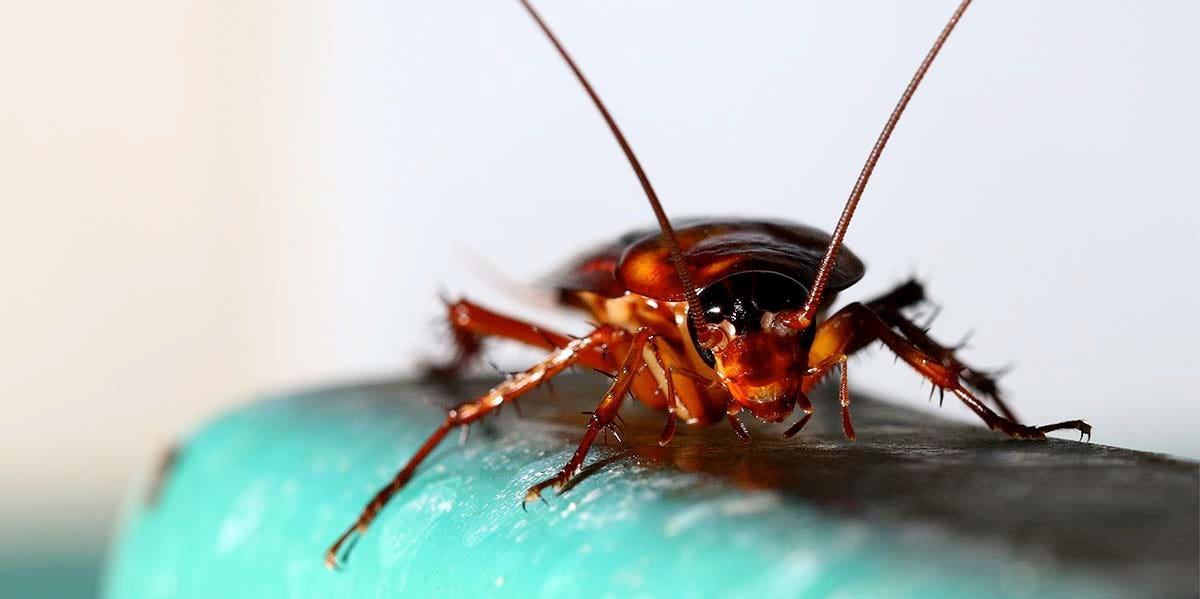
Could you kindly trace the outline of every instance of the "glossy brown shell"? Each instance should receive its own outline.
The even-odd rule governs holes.
[[[816,228],[782,221],[726,219],[686,219],[677,222],[676,235],[698,291],[735,273],[761,271],[784,274],[807,286],[811,284],[830,238],[828,234]],[[605,297],[617,297],[630,292],[665,301],[684,300],[683,290],[666,246],[658,228],[631,232],[576,258],[550,277],[547,283],[563,291],[589,291]],[[827,284],[827,291],[834,292],[844,289],[861,279],[866,269],[862,261],[843,245]]]

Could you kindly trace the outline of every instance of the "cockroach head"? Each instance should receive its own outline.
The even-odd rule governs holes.
[[[740,406],[764,421],[778,422],[790,414],[801,391],[801,382],[808,365],[808,355],[815,333],[812,327],[801,331],[776,323],[778,313],[799,308],[807,300],[808,290],[799,282],[782,274],[771,272],[739,272],[704,288],[699,295],[703,321],[709,338],[707,343],[700,342],[694,323],[689,326],[697,353],[717,372],[720,379]]]

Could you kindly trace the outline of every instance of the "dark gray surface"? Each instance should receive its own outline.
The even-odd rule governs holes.
[[[983,427],[956,423],[854,392],[852,410],[859,440],[850,443],[842,435],[837,403],[824,392],[813,395],[817,413],[803,432],[791,440],[780,437],[785,426],[747,422],[753,441],[742,444],[724,423],[705,428],[682,426],[667,449],[655,443],[662,428],[662,416],[643,407],[626,404],[623,413],[627,459],[644,458],[663,467],[723,477],[732,484],[751,489],[772,489],[798,501],[875,525],[932,528],[968,544],[988,547],[1041,568],[1048,566],[1127,589],[1131,597],[1195,597],[1200,595],[1200,464],[1098,444],[1056,439],[1041,441],[1014,441]],[[603,392],[605,381],[597,376],[571,376],[556,382],[556,397],[523,400],[525,418],[564,426],[562,434],[573,441],[582,433],[584,420],[579,411],[591,408]],[[487,386],[482,382],[445,389],[445,397],[464,397]],[[500,418],[514,418],[511,410]]]

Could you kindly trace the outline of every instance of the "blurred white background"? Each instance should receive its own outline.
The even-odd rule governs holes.
[[[0,23],[0,203],[0,331],[3,536],[41,545],[94,548],[104,537],[123,489],[172,440],[257,391],[401,373],[440,350],[438,288],[580,333],[582,323],[527,301],[496,280],[531,283],[576,251],[652,219],[639,187],[597,114],[552,49],[515,2],[157,2],[120,0],[102,5],[57,2],[21,5]],[[867,278],[848,295],[865,298],[915,272],[944,309],[933,332],[948,342],[977,329],[968,358],[981,365],[1017,364],[1004,383],[1019,414],[1033,423],[1083,417],[1095,425],[1095,442],[1200,458],[1196,293],[1200,82],[1197,2],[1031,2],[980,2],[968,12],[900,124],[850,230],[848,244],[870,264]],[[672,215],[747,215],[789,218],[830,229],[879,127],[955,2],[545,2],[540,6],[622,124]],[[877,352],[852,367],[853,384],[929,410],[916,375]],[[520,368],[525,354],[498,352],[502,366]],[[970,420],[964,407],[949,401],[939,414]]]

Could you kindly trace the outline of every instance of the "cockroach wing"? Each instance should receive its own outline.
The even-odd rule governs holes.
[[[627,291],[624,285],[615,278],[617,264],[625,250],[636,242],[659,234],[659,228],[647,228],[626,233],[615,240],[594,248],[577,256],[544,279],[542,283],[560,291],[585,291],[595,293],[603,297],[613,298],[623,296]]]
[[[782,221],[726,219],[690,219],[679,221],[676,230],[680,247],[698,290],[731,275],[742,272],[773,272],[789,276],[804,285],[811,284],[830,238],[828,234],[816,228]],[[606,297],[618,297],[626,291],[665,301],[680,301],[684,299],[683,291],[668,250],[657,228],[632,232],[580,256],[553,275],[547,282],[564,291],[590,291]],[[827,285],[828,290],[834,292],[847,288],[859,280],[866,270],[862,261],[844,246],[840,251]]]

